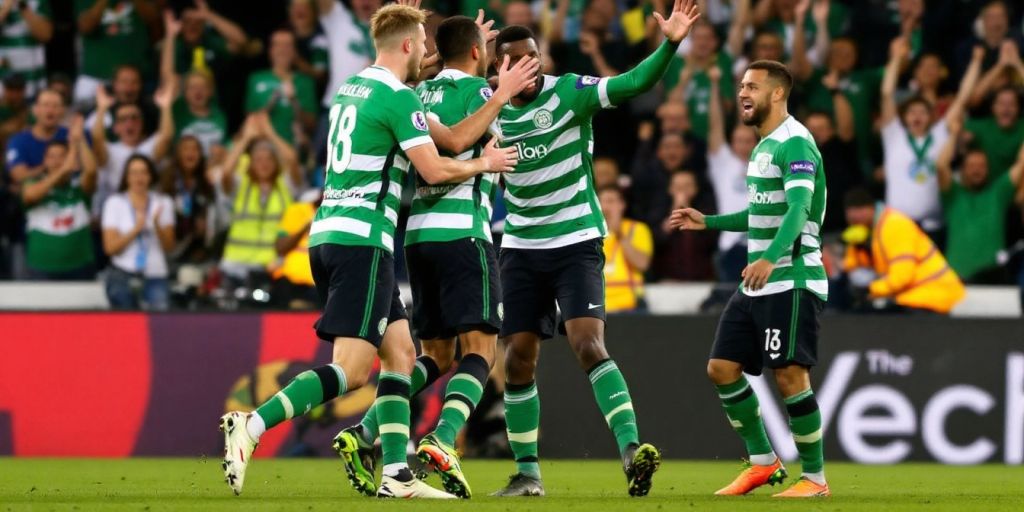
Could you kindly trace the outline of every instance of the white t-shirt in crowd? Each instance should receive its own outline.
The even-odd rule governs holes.
[[[106,146],[108,157],[107,162],[98,169],[98,179],[96,193],[93,199],[94,213],[99,213],[99,209],[104,204],[105,199],[116,193],[119,188],[125,169],[125,165],[131,156],[138,154],[153,158],[157,135],[155,134],[140,143],[138,146],[132,147],[120,142],[108,142]]]
[[[748,207],[748,198],[746,180],[748,161],[739,158],[727,144],[722,144],[716,152],[709,151],[707,156],[710,180],[714,188],[718,212],[722,214],[726,214],[744,210]],[[719,249],[724,252],[739,243],[745,242],[746,237],[745,233],[722,231],[719,236]]]
[[[910,143],[907,131],[899,119],[893,119],[881,128],[884,156],[884,168],[886,183],[886,204],[904,213],[920,224],[926,230],[936,229],[942,226],[942,215],[935,164],[938,155],[950,136],[947,124],[944,119],[934,124],[930,130],[931,142],[924,154],[924,162],[919,162]],[[925,143],[926,136],[914,141],[921,147]]]
[[[137,238],[133,241],[120,253],[112,256],[111,263],[116,267],[128,273],[141,273],[148,278],[164,278],[168,276],[168,268],[166,258],[155,229],[157,225],[161,227],[173,227],[175,223],[173,200],[166,195],[150,191],[146,215],[147,225]],[[114,229],[123,234],[130,233],[135,227],[135,212],[126,193],[119,193],[109,197],[103,205],[102,229]],[[160,213],[154,225],[154,215],[158,208]]]
[[[330,63],[329,70],[329,82],[321,103],[326,107],[330,107],[338,90],[347,79],[361,71],[372,63],[370,57],[358,49],[372,47],[372,41],[369,41],[364,32],[358,25],[352,12],[340,2],[335,1],[333,8],[329,11],[320,15],[320,22],[327,40]]]

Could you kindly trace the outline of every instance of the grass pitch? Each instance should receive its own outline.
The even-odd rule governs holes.
[[[748,497],[720,498],[710,495],[738,473],[739,463],[666,461],[657,475],[651,495],[642,499],[629,499],[619,464],[613,461],[548,461],[541,463],[548,497],[542,498],[497,499],[486,495],[501,486],[512,469],[512,462],[468,460],[464,465],[476,497],[461,502],[387,501],[358,497],[348,486],[338,461],[327,459],[259,459],[249,468],[244,495],[235,498],[223,481],[218,459],[16,459],[0,459],[0,511],[12,510],[280,510],[363,511],[404,509],[413,510],[531,511],[680,510],[837,510],[848,511],[957,510],[1024,510],[1024,467],[989,466],[955,467],[921,464],[870,466],[834,463],[826,466],[834,496],[825,500],[785,502],[769,497],[780,487],[761,489]],[[439,487],[439,479],[434,475],[427,481]]]

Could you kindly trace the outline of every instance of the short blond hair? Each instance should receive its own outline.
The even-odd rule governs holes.
[[[377,48],[382,48],[391,44],[398,38],[413,35],[417,26],[424,24],[426,20],[426,15],[424,11],[410,6],[397,4],[389,4],[376,11],[371,19],[371,35]]]

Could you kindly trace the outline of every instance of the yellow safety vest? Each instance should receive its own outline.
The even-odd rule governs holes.
[[[242,174],[240,186],[234,201],[232,223],[225,246],[223,261],[254,267],[264,267],[276,258],[275,241],[277,237],[278,225],[285,210],[293,201],[290,193],[284,182],[283,176],[279,176],[265,201],[261,203],[259,187],[253,183],[247,174]]]

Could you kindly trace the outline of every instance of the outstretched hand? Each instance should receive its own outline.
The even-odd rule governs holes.
[[[696,0],[675,0],[675,2],[670,16],[667,20],[658,12],[654,12],[654,18],[658,23],[663,33],[671,43],[677,44],[683,40],[688,34],[700,16],[699,8]]]
[[[494,20],[485,20],[485,14],[483,9],[478,9],[478,13],[475,22],[485,42],[488,43],[495,39],[500,32],[497,30],[493,30],[492,28],[495,22]]]
[[[669,218],[669,226],[674,229],[685,230],[702,230],[706,229],[706,222],[705,215],[693,208],[682,208],[673,211]]]

